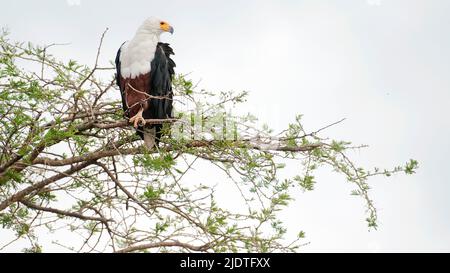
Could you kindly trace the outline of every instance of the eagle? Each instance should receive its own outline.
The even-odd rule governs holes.
[[[160,35],[165,32],[173,34],[174,30],[172,26],[167,22],[152,17],[145,20],[137,30],[134,36],[131,40],[124,42],[118,50],[115,61],[116,67],[116,82],[120,90],[124,114],[133,125],[137,133],[144,141],[145,146],[150,149],[159,143],[162,132],[162,124],[158,124],[146,125],[145,119],[167,119],[172,117],[172,104],[173,100],[172,83],[172,78],[174,74],[175,63],[170,56],[174,54],[173,50],[168,43],[164,43],[160,42]]]

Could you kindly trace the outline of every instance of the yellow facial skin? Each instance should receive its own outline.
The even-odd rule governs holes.
[[[174,30],[172,26],[166,22],[160,22],[160,26],[161,30],[162,30],[166,32],[171,32],[169,33],[173,34]]]

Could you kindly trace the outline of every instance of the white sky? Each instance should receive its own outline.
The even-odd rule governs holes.
[[[388,167],[416,158],[421,167],[415,176],[398,175],[389,179],[377,178],[372,180],[372,196],[379,210],[380,230],[367,232],[363,204],[360,200],[349,195],[351,187],[334,174],[322,173],[315,191],[297,196],[297,200],[283,215],[292,231],[304,230],[310,243],[303,251],[450,251],[450,176],[447,156],[450,151],[450,35],[450,0],[385,0],[231,1],[131,1],[42,0],[38,1],[15,0],[2,3],[0,26],[8,26],[14,39],[43,44],[71,42],[70,46],[53,49],[54,55],[92,64],[100,35],[106,27],[110,27],[100,61],[105,64],[114,58],[117,48],[134,34],[135,30],[146,17],[156,16],[171,23],[176,30],[173,36],[166,35],[161,38],[171,43],[176,53],[177,73],[191,73],[194,80],[202,79],[201,86],[213,90],[247,90],[252,93],[248,103],[249,110],[276,129],[281,129],[299,113],[304,114],[305,125],[312,130],[346,117],[345,123],[324,132],[330,137],[371,145],[368,149],[351,155],[357,162],[366,167]]]

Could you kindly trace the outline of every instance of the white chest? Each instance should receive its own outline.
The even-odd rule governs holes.
[[[151,63],[154,57],[157,45],[159,41],[158,37],[153,37],[146,35],[136,36],[131,40],[122,45],[120,58],[121,66],[121,71],[122,77],[127,77],[134,78],[139,75],[148,73],[151,69]]]

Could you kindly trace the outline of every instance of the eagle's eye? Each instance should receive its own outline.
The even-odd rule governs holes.
[[[160,22],[160,24],[161,26],[165,24],[164,22]]]

